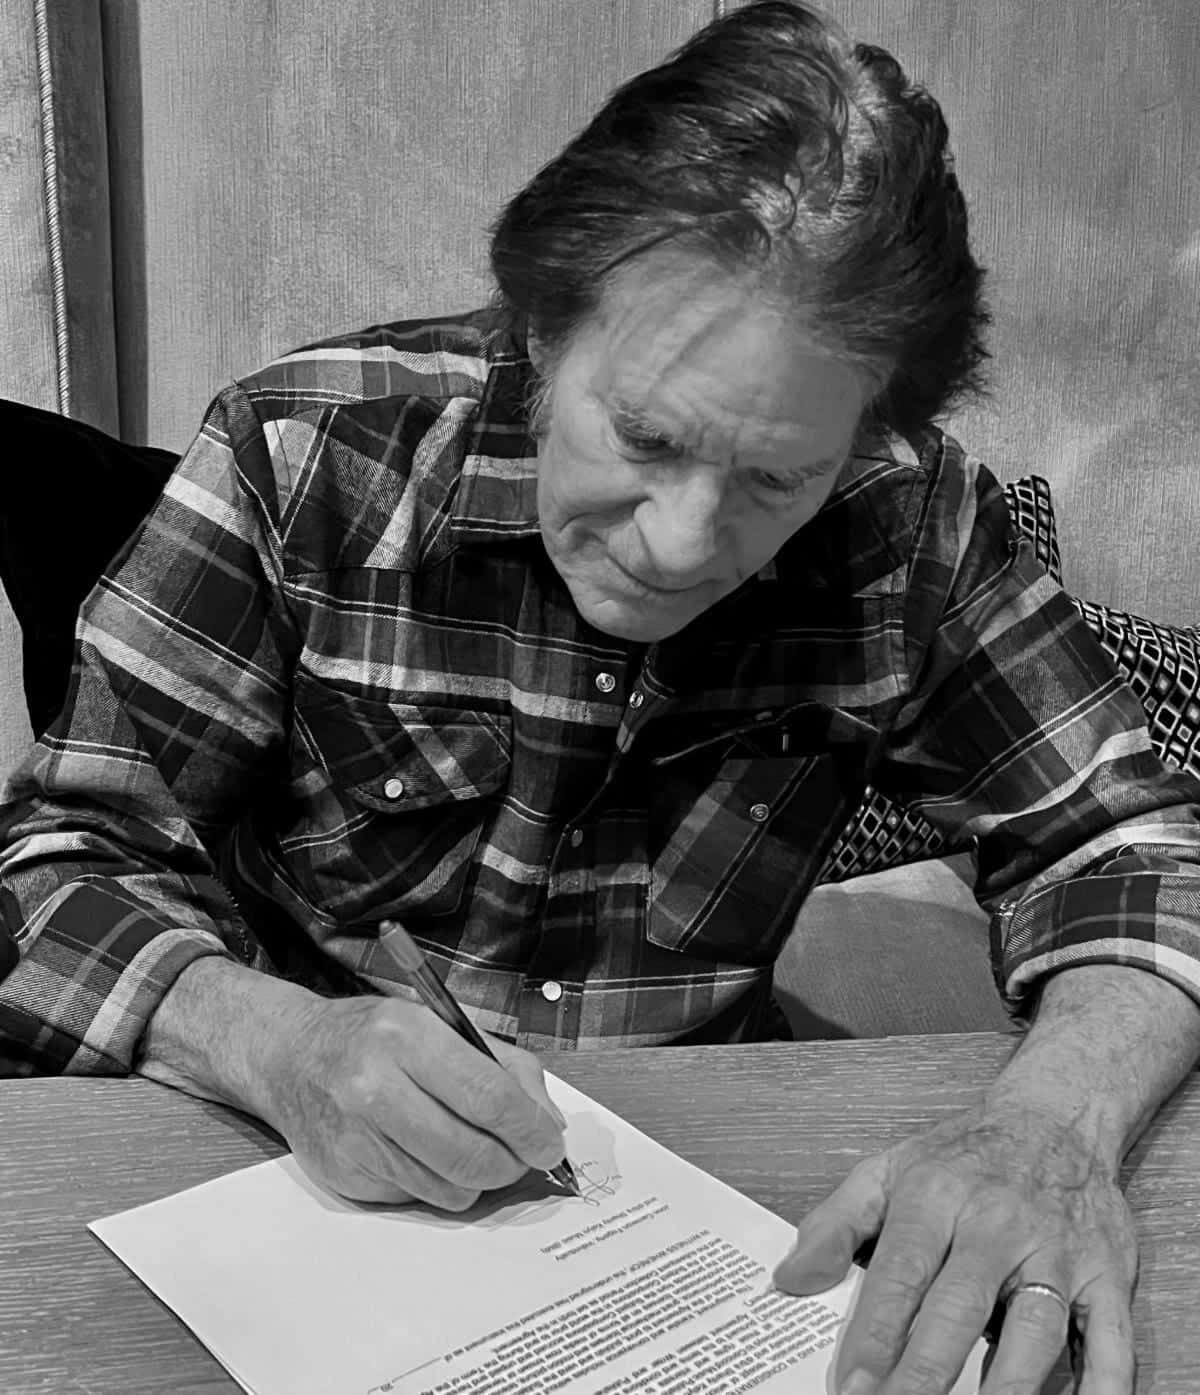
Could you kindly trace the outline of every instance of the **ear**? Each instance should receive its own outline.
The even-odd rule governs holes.
[[[549,355],[544,343],[531,323],[527,323],[526,332],[526,344],[528,357],[540,377],[545,377],[549,363]]]

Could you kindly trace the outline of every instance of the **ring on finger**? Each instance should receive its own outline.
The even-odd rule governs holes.
[[[1031,1281],[1016,1285],[1009,1294],[1006,1303],[1006,1309],[1010,1308],[1015,1300],[1022,1295],[1030,1295],[1050,1298],[1062,1308],[1065,1317],[1069,1322],[1073,1311],[1070,1301],[1063,1292],[1051,1284],[1039,1281]]]

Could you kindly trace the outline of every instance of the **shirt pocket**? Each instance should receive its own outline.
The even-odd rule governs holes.
[[[306,880],[317,904],[344,923],[395,915],[417,925],[421,917],[454,914],[472,883],[476,849],[497,811],[511,771],[511,721],[507,714],[441,705],[368,699],[306,680],[298,684],[293,735],[293,787],[304,815],[283,844],[294,873]]]
[[[765,756],[723,760],[703,790],[688,789],[685,771],[663,781],[650,804],[651,823],[658,826],[657,839],[652,833],[646,936],[656,946],[727,965],[760,966],[774,962],[846,816],[862,779],[860,761],[845,752],[792,756]]]

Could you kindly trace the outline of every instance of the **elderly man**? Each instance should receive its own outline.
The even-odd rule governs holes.
[[[1034,1391],[1077,1322],[1087,1395],[1132,1389],[1130,1306],[1137,1250],[1116,1178],[1123,1154],[1200,1050],[1200,789],[1153,758],[1139,707],[1010,526],[1000,489],[931,422],[978,383],[984,311],[939,107],[879,49],[856,45],[802,6],[775,0],[736,11],[615,94],[592,123],[510,203],[493,232],[496,304],[464,317],[381,326],[294,352],[221,393],[158,504],[85,606],[68,704],[7,787],[0,872],[21,913],[21,963],[0,990],[10,1070],[130,1071],[245,1108],[279,1130],[311,1172],[347,1196],[454,1207],[562,1156],[562,1133],[533,1052],[621,1044],[756,1040],[775,1034],[770,965],[867,779],[979,842],[979,900],[992,911],[998,979],[1029,1032],[977,1109],[864,1165],[804,1221],[775,1281],[796,1293],[828,1286],[869,1238],[878,1241],[838,1369],[841,1391],[944,1392],[1000,1298],[1009,1310],[987,1388]],[[401,919],[493,1042],[505,1070],[484,1061],[404,990],[376,940],[384,918]]]

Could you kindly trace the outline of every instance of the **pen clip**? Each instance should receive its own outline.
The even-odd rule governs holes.
[[[379,923],[379,944],[409,979],[425,1005],[453,1030],[494,1061],[496,1057],[485,1040],[426,960],[419,947],[399,922],[384,920]]]
[[[415,978],[424,970],[428,971],[424,957],[416,944],[397,922],[384,920],[379,923],[379,943],[404,972]]]

